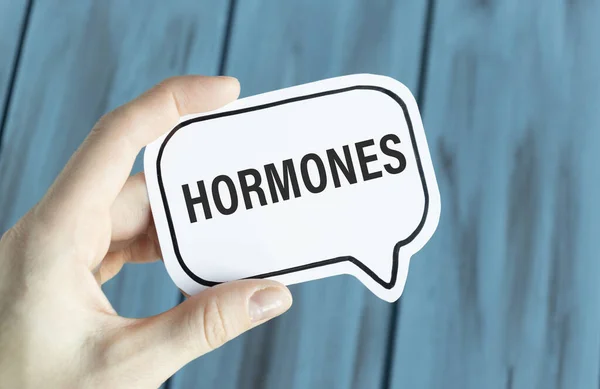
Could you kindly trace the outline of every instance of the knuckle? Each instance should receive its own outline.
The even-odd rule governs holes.
[[[84,142],[92,144],[97,143],[111,143],[110,152],[106,158],[113,158],[130,154],[134,151],[139,151],[140,147],[135,143],[135,131],[130,130],[136,126],[138,119],[146,114],[137,104],[129,103],[118,107],[104,115],[100,119],[92,129]]]
[[[36,241],[36,236],[41,235],[39,231],[40,228],[37,227],[33,217],[30,212],[17,222],[15,225],[8,229],[2,237],[2,242],[6,243],[8,246],[13,247],[19,251],[23,252]]]
[[[73,246],[73,241],[69,233],[72,220],[67,219],[52,207],[42,206],[38,203],[31,209],[13,226],[8,230],[2,240],[16,251],[23,260],[36,260],[40,258],[49,258],[60,252],[64,252],[65,245]],[[47,265],[50,261],[42,261]]]
[[[129,130],[136,126],[136,118],[140,117],[139,109],[134,105],[126,106],[121,106],[104,116],[92,130],[85,141],[91,144],[98,143],[109,143],[111,146],[108,156],[113,158],[122,155],[128,155],[132,150],[133,146],[131,137],[133,132]]]
[[[62,214],[62,205],[57,207],[41,206],[37,205],[32,210],[30,214],[26,215],[24,222],[26,231],[23,234],[26,242],[36,247],[46,248],[64,243],[62,237],[66,235],[66,231],[70,230],[69,225],[73,221]]]
[[[11,298],[16,301],[21,301],[25,299],[29,296],[35,296],[30,292],[35,291],[44,284],[44,278],[47,277],[48,271],[51,265],[46,261],[39,261],[38,259],[43,250],[36,241],[35,235],[39,234],[32,231],[30,224],[25,220],[21,219],[12,227],[5,232],[0,241],[0,264],[3,268],[5,272],[0,272],[0,283],[5,291],[9,290]]]
[[[184,83],[185,79],[180,76],[177,76],[166,79],[155,87],[155,93],[159,95],[160,100],[172,107],[173,113],[182,116],[189,112],[189,107],[193,105],[193,96],[190,95],[189,88],[186,88]]]
[[[124,110],[122,106],[120,106],[111,111],[106,113],[102,116],[100,118],[92,128],[88,136],[88,141],[94,140],[102,135],[111,125],[115,120],[117,118],[122,115]]]
[[[0,238],[0,243],[4,245],[8,245],[14,243],[16,239],[17,234],[15,230],[15,227],[10,228],[4,232]]]
[[[164,87],[168,89],[182,80],[182,76],[176,76],[171,76],[164,79],[157,85],[160,87]]]
[[[204,335],[204,339],[206,344],[210,350],[214,350],[224,344],[229,338],[229,334],[227,328],[225,319],[221,305],[217,297],[212,297],[205,306],[202,317],[202,325],[201,327]]]
[[[29,232],[45,234],[56,230],[57,224],[61,221],[62,217],[60,216],[62,203],[60,207],[40,206],[38,203],[25,218],[29,218]]]

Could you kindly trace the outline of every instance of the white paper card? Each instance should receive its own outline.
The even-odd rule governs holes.
[[[335,78],[275,91],[238,100],[217,111],[184,117],[176,127],[145,149],[144,161],[149,197],[166,268],[177,286],[190,295],[219,283],[242,278],[271,278],[288,285],[340,274],[354,275],[380,298],[392,302],[400,297],[406,280],[410,257],[428,241],[437,226],[440,212],[440,197],[418,107],[410,91],[398,81],[384,76],[361,74]]]

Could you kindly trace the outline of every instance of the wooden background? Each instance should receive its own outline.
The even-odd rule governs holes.
[[[292,287],[296,305],[287,314],[185,367],[165,384],[164,388],[438,388],[442,389],[519,388],[599,388],[600,369],[600,107],[600,0],[170,0],[0,0],[0,233],[6,230],[41,197],[96,120],[104,113],[129,100],[165,77],[186,73],[225,74],[239,77],[244,96],[328,77],[358,72],[388,74],[407,84],[419,101],[442,195],[442,215],[436,235],[413,260],[404,296],[394,305],[379,301],[353,278],[341,276]],[[104,288],[118,313],[138,317],[164,311],[181,299],[160,262],[153,265],[129,266]]]

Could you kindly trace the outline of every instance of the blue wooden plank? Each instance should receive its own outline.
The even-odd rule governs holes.
[[[427,247],[413,260],[399,314],[392,382],[393,388],[598,388],[600,360],[600,263],[598,259],[600,228],[600,175],[597,156],[600,149],[600,50],[600,3],[549,0],[488,2],[465,0],[436,1],[424,110],[424,121],[442,194],[442,214],[439,228]]]
[[[62,0],[35,2],[12,100],[12,108],[6,124],[3,153],[0,157],[0,208],[2,212],[0,230],[4,231],[41,197],[76,148],[102,114],[134,97],[164,78],[175,74],[190,73],[215,74],[218,69],[227,10],[225,5],[215,0],[197,1],[179,1],[166,7],[162,1],[71,1],[67,7]],[[145,316],[163,311],[177,303],[179,294],[160,263],[147,266],[128,266],[104,288],[116,310],[126,316]],[[138,162],[134,170],[142,169]]]
[[[226,73],[238,77],[241,82],[243,95],[249,95],[333,76],[361,72],[388,74],[401,80],[414,90],[417,86],[425,5],[424,1],[403,2],[391,1],[366,2],[355,0],[319,1],[263,1],[240,1],[234,14]],[[171,381],[171,388],[201,387],[206,388],[379,388],[384,378],[390,319],[393,306],[374,297],[356,280],[347,275],[291,287],[296,301],[290,312],[266,325],[255,329],[218,350],[190,364]]]
[[[27,7],[27,2],[23,1],[0,0],[0,137],[2,133],[3,120],[6,116],[7,103],[14,73],[15,64],[17,61],[18,51],[22,38]]]

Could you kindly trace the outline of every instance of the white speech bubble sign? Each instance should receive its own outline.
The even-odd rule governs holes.
[[[171,277],[180,289],[191,295],[218,283],[247,278],[267,278],[277,280],[287,285],[341,274],[354,275],[375,294],[390,303],[400,298],[407,277],[409,260],[431,237],[438,223],[440,211],[440,197],[421,120],[415,99],[406,87],[392,78],[367,74],[359,74],[325,80],[240,99],[218,110],[203,114],[184,117],[174,129],[146,147],[144,161],[149,197],[165,265]]]

